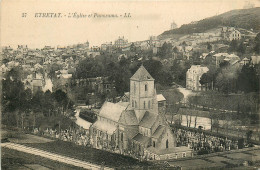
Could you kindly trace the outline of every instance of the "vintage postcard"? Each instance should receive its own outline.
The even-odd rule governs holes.
[[[158,1],[148,0],[144,1],[80,0],[1,0],[0,24],[1,126],[1,169],[53,169],[57,170],[70,169],[177,169],[260,169],[260,95],[259,91],[260,75],[260,0],[186,0]]]

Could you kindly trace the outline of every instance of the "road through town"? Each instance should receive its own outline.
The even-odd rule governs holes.
[[[49,159],[60,162],[87,169],[102,169],[103,167],[94,164],[76,159],[49,152],[44,151],[39,149],[34,148],[25,146],[19,144],[11,143],[1,143],[1,147],[5,147],[11,149],[17,150],[18,151],[25,152],[31,154],[36,155]],[[111,168],[105,167],[103,168],[108,170],[113,168]]]

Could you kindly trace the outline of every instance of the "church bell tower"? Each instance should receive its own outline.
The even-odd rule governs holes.
[[[156,107],[155,104],[154,97],[155,93],[154,86],[154,80],[152,77],[144,67],[142,64],[141,66],[136,72],[130,79],[130,105],[133,110],[134,108],[138,121],[140,121],[141,120],[146,111],[151,111]]]

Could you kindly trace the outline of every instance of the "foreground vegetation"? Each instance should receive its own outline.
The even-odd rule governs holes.
[[[28,169],[28,166],[30,166],[30,164],[43,166],[44,167],[52,169],[65,169],[70,170],[68,169],[75,170],[79,170],[84,169],[78,167],[62,163],[44,158],[34,155],[18,151],[10,149],[4,148],[2,146],[1,151],[1,169],[5,170],[6,169]]]
[[[137,160],[133,158],[126,156],[96,149],[88,147],[80,146],[77,145],[70,142],[67,142],[58,140],[54,142],[44,143],[37,143],[25,144],[28,146],[38,148],[47,151],[60,154],[66,156],[70,156],[70,157],[100,165],[104,164],[106,166],[121,168],[132,166],[141,167],[146,166],[150,166],[153,164],[146,162],[140,162]]]

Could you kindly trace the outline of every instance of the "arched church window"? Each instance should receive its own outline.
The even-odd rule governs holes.
[[[137,108],[137,102],[135,100],[135,108]]]
[[[153,147],[155,147],[155,141],[153,141]]]
[[[145,86],[145,91],[148,91],[148,87],[146,83]]]
[[[166,141],[166,148],[168,148],[168,138]]]
[[[134,107],[134,101],[132,99],[132,107]]]
[[[134,82],[134,93],[136,93],[136,84]]]

